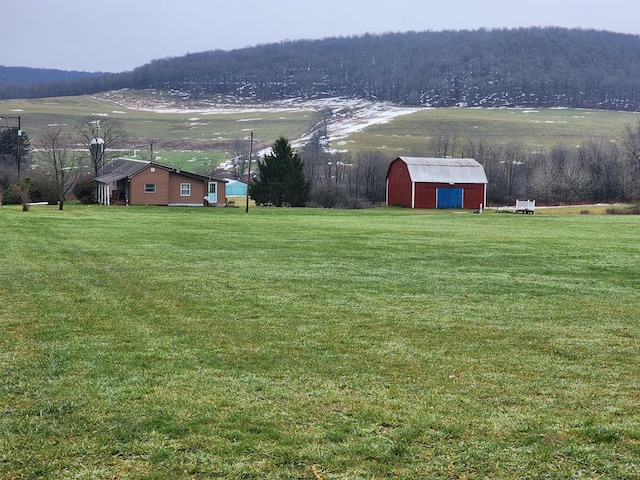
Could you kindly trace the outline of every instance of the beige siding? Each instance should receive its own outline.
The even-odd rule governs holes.
[[[144,170],[137,174],[131,179],[130,188],[130,205],[168,205],[169,199],[170,173],[164,169],[152,166],[147,166]],[[156,184],[156,193],[145,193],[145,184]]]
[[[207,182],[178,174],[173,174],[170,179],[169,186],[168,204],[204,205],[204,198],[208,191],[208,186]],[[190,184],[190,196],[181,196],[181,184],[184,183]]]
[[[167,170],[153,165],[149,165],[131,179],[129,191],[129,204],[134,205],[203,205],[205,196],[208,196],[208,182],[185,175]],[[216,180],[218,205],[226,205],[226,182]],[[184,182],[190,184],[190,196],[181,196],[181,186]],[[156,193],[145,193],[145,184],[156,184]]]
[[[217,194],[218,205],[222,206],[226,205],[226,182],[222,181],[218,181],[217,184],[217,188],[218,196]]]

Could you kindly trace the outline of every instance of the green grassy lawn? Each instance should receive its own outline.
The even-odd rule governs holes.
[[[0,478],[92,478],[145,479],[208,478],[335,479],[360,478],[639,478],[640,472],[640,388],[638,368],[640,330],[638,217],[593,215],[519,215],[416,211],[387,208],[358,211],[298,209],[236,209],[107,207],[67,205],[62,213],[54,207],[0,207],[0,366]]]

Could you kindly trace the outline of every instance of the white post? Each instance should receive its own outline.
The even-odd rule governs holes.
[[[387,177],[386,182],[385,188],[386,202],[386,206],[390,205],[389,204],[389,180]]]
[[[411,184],[411,191],[412,195],[411,204],[411,208],[415,208],[416,186],[415,182],[412,181]]]

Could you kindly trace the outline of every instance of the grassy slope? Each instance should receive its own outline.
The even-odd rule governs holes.
[[[227,151],[230,141],[249,138],[249,132],[254,131],[257,144],[270,144],[282,135],[288,138],[296,138],[304,134],[316,120],[312,111],[271,111],[211,114],[192,111],[176,112],[173,105],[167,105],[167,111],[159,112],[126,108],[108,99],[85,96],[70,97],[29,100],[16,100],[0,101],[0,114],[21,115],[23,129],[28,133],[33,143],[49,125],[58,125],[63,127],[67,133],[76,134],[75,124],[89,116],[114,118],[120,121],[128,135],[131,148],[144,158],[149,158],[150,144],[154,143],[154,159],[169,165],[190,165],[194,171],[200,166],[210,166],[211,162],[218,163],[233,156],[234,152]],[[202,151],[202,143],[212,145],[220,144],[216,151]],[[158,148],[158,142],[170,144],[171,148]],[[149,103],[142,98],[139,106],[143,107]]]
[[[306,131],[308,123],[313,122],[312,112],[306,111],[270,112],[258,112],[212,114],[190,111],[176,111],[173,105],[167,105],[167,110],[158,112],[139,109],[129,109],[107,99],[85,96],[28,100],[10,100],[0,101],[0,112],[9,112],[13,115],[21,115],[24,130],[36,137],[49,125],[56,124],[70,127],[69,133],[74,133],[73,125],[88,116],[109,116],[120,120],[131,137],[161,140],[180,140],[184,139],[209,140],[245,138],[252,129],[257,131],[259,138],[275,138],[279,135],[294,136]],[[140,108],[147,104],[141,100]]]
[[[637,478],[640,474],[640,416],[637,368],[640,308],[637,295],[640,259],[637,217],[473,214],[382,209],[359,211],[288,209],[243,209],[110,208],[69,206],[63,213],[52,207],[34,207],[26,214],[13,207],[0,207],[1,323],[0,430],[0,478],[383,478],[543,478]]]
[[[562,109],[470,109],[454,108],[426,110],[410,115],[399,117],[390,123],[371,127],[362,133],[353,135],[348,139],[348,147],[353,150],[379,148],[402,154],[412,154],[428,152],[428,144],[432,138],[455,135],[459,139],[476,139],[481,138],[492,144],[520,143],[532,150],[549,149],[557,145],[573,147],[583,144],[587,139],[596,138],[619,139],[626,124],[634,124],[638,118],[636,114],[624,112]]]
[[[293,140],[305,133],[318,119],[312,111],[284,111],[206,114],[195,112],[155,112],[127,109],[116,103],[123,94],[119,92],[106,99],[90,97],[74,97],[47,99],[0,101],[0,114],[21,115],[23,127],[34,141],[49,124],[67,125],[70,132],[74,123],[88,115],[106,115],[120,119],[131,138],[131,148],[148,150],[151,142],[172,142],[172,149],[155,147],[156,160],[172,165],[209,166],[232,156],[224,142],[240,139],[248,139],[249,131],[254,131],[257,144],[270,145],[280,134]],[[522,143],[532,150],[547,149],[559,144],[572,147],[583,143],[589,138],[619,139],[625,125],[636,121],[638,115],[622,112],[552,109],[531,110],[509,109],[428,109],[417,113],[396,118],[388,123],[371,127],[334,144],[334,148],[347,149],[354,153],[364,150],[382,149],[392,157],[403,154],[429,155],[428,142],[432,137],[455,134],[459,139],[482,138],[491,143]],[[137,92],[130,92],[129,102],[143,106],[149,103],[149,97]],[[221,142],[221,151],[203,151],[200,142]],[[177,105],[167,104],[169,110]]]

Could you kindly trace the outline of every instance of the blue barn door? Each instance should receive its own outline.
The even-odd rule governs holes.
[[[442,209],[463,208],[463,188],[437,188],[437,208]]]

